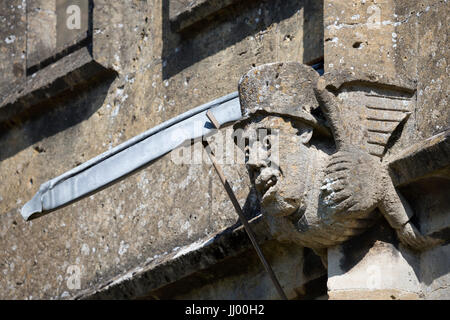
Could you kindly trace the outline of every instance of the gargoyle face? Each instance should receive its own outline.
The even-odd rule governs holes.
[[[245,126],[243,133],[244,148],[246,159],[246,164],[252,183],[256,190],[261,203],[261,207],[264,213],[274,216],[286,216],[292,213],[301,205],[309,160],[310,151],[307,145],[312,135],[312,128],[302,123],[298,123],[278,116],[261,116],[255,118]]]

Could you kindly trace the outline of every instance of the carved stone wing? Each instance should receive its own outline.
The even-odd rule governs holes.
[[[407,119],[411,111],[411,104],[409,100],[404,98],[385,97],[378,97],[379,103],[368,101],[365,106],[365,113],[366,117],[365,125],[367,133],[366,145],[370,154],[380,157],[384,155],[388,142],[394,132],[403,121]]]
[[[408,117],[412,112],[414,104],[414,89],[406,84],[385,84],[376,77],[364,75],[359,77],[344,73],[330,73],[325,75],[319,80],[316,93],[335,137],[338,149],[350,145],[355,146],[376,157],[383,158],[393,134]]]

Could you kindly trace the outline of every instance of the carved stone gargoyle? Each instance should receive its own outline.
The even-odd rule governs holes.
[[[419,251],[436,244],[436,240],[422,235],[410,220],[413,213],[407,202],[393,185],[383,158],[390,143],[392,134],[407,119],[413,108],[414,89],[379,83],[376,78],[367,76],[355,77],[350,74],[338,73],[326,74],[321,77],[311,67],[294,62],[266,64],[253,69],[241,78],[239,85],[240,102],[244,118],[234,125],[235,130],[243,129],[238,141],[240,146],[245,149],[247,169],[258,196],[263,214],[267,220],[273,235],[281,241],[292,241],[313,249],[326,265],[326,248],[342,243],[351,237],[362,233],[375,223],[381,213],[396,232],[400,241],[407,246]],[[330,130],[336,144],[330,144]],[[267,132],[261,137],[257,132]]]

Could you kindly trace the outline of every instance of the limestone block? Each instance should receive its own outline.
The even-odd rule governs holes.
[[[393,1],[389,0],[379,1],[368,0],[370,1],[350,0],[352,1],[324,1],[324,8],[325,17],[324,22],[325,56],[325,71],[340,70],[348,70],[354,72],[374,72],[385,75],[390,75],[394,78],[395,69],[393,40],[395,29],[393,20],[394,10]]]
[[[419,258],[413,253],[408,251],[401,246],[399,247],[390,233],[383,225],[371,230],[380,229],[375,233],[369,232],[342,245],[328,249],[328,294],[330,299],[355,299],[359,300],[374,299],[390,300],[399,299],[418,299],[421,287],[419,277]]]
[[[25,122],[29,118],[38,114],[41,114],[55,106],[47,101],[51,99],[56,99],[67,98],[71,95],[76,94],[77,90],[84,87],[87,83],[113,77],[116,75],[113,70],[104,68],[94,61],[87,47],[84,47],[63,57],[52,64],[50,68],[45,68],[34,73],[33,76],[29,77],[21,84],[16,84],[0,102],[0,131],[5,131],[21,122]],[[7,157],[14,148],[12,148],[3,153],[3,157]]]
[[[168,155],[121,182],[45,218],[29,223],[20,222],[19,208],[33,195],[40,184],[135,136],[140,133],[190,109],[236,90],[239,78],[255,64],[288,59],[303,60],[303,37],[286,37],[303,28],[303,9],[306,2],[290,1],[272,1],[246,7],[235,17],[185,39],[169,32],[169,19],[163,19],[163,1],[119,1],[96,1],[94,9],[93,44],[92,52],[95,61],[117,72],[117,77],[92,84],[67,100],[52,100],[52,110],[28,120],[24,125],[15,127],[0,138],[1,149],[9,152],[1,154],[0,179],[11,183],[0,187],[1,246],[6,248],[0,259],[1,268],[0,292],[3,298],[67,298],[75,296],[82,290],[106,283],[136,267],[166,257],[180,248],[209,237],[235,225],[238,218],[211,165],[175,165]],[[250,193],[250,184],[244,166],[225,165],[223,169],[243,207],[249,207],[248,214],[254,214],[257,209]],[[66,285],[70,275],[67,271],[70,266],[79,266],[81,276],[80,289],[71,289]],[[310,18],[310,23],[321,24],[320,11]],[[274,44],[286,38],[283,48]],[[316,55],[322,56],[319,40]]]
[[[325,1],[324,7],[325,59],[325,71],[342,70],[358,73],[366,71],[377,72],[388,79],[401,79],[415,83],[417,88],[417,109],[399,141],[399,146],[426,138],[445,130],[448,126],[450,115],[448,105],[448,80],[447,82],[449,53],[447,41],[449,12],[449,5],[447,1],[431,0],[418,2],[385,0],[381,1],[367,0],[353,0],[351,1]]]
[[[221,9],[229,5],[239,1],[240,0],[213,0],[215,1],[201,0],[190,1],[188,0],[169,0],[169,16],[173,27],[177,32],[189,26],[204,19],[210,15],[215,13]]]
[[[253,66],[276,61],[316,61],[323,56],[322,19],[325,10],[325,59],[328,69],[377,72],[402,83],[423,78],[417,93],[420,104],[414,111],[396,145],[408,146],[416,139],[422,139],[416,128],[427,137],[448,123],[447,92],[445,85],[446,61],[446,22],[444,1],[429,1],[413,4],[409,1],[377,1],[380,8],[380,28],[370,29],[367,23],[378,17],[375,9],[368,10],[376,1],[327,1],[323,9],[320,1],[239,1],[220,21],[210,20],[199,29],[181,33],[171,31],[168,1],[117,1],[95,0],[93,23],[93,60],[117,71],[117,78],[102,79],[79,90],[68,100],[46,97],[47,89],[41,91],[44,103],[55,107],[22,123],[18,122],[0,137],[0,180],[9,182],[0,185],[0,245],[3,249],[0,259],[0,298],[72,298],[84,290],[106,286],[116,279],[133,278],[135,269],[150,266],[164,272],[153,274],[155,287],[179,280],[215,263],[230,252],[218,250],[203,257],[196,246],[234,226],[237,217],[210,164],[183,166],[173,164],[169,155],[101,192],[41,219],[28,223],[20,220],[19,208],[36,192],[37,186],[57,175],[148,129],[189,109],[236,90],[239,78]],[[345,244],[330,251],[330,297],[365,295],[386,298],[416,298],[418,285],[415,256],[396,244],[392,237],[354,246],[350,251]],[[421,262],[433,276],[423,273],[426,297],[446,297],[446,265],[434,263],[447,254],[446,249],[425,252]],[[225,172],[247,214],[254,215],[259,210],[244,167],[224,166]],[[8,55],[22,51],[26,39],[9,32],[0,38],[5,78],[9,82],[14,71],[19,78],[22,65],[12,69]],[[30,4],[43,3],[42,10],[35,14],[36,35],[30,34],[30,49],[39,47],[38,35],[47,32],[41,46],[52,49],[52,32],[42,26],[55,20],[45,9],[53,2],[35,1]],[[292,279],[300,283],[298,253],[286,250],[285,259],[277,268],[286,282]],[[176,268],[163,263],[189,247],[193,253],[188,260],[179,260]],[[256,294],[269,286],[256,271],[254,281],[247,288]],[[72,267],[78,267],[81,275],[79,289],[69,285]],[[383,276],[373,291],[368,289],[363,274],[372,280],[378,269]],[[352,266],[339,263],[359,252],[363,252]],[[53,80],[58,74],[52,64],[42,76]],[[243,295],[244,289],[222,290],[223,296]],[[417,35],[424,38],[420,61],[411,56],[420,49]],[[69,87],[78,84],[79,73],[63,82]],[[442,219],[424,226],[425,231],[434,232]],[[23,87],[3,87],[9,92],[19,92]],[[431,194],[424,211],[437,200]],[[288,294],[294,295],[297,284],[293,283]],[[363,95],[349,97],[356,103]],[[237,276],[233,285],[246,278]],[[122,295],[132,294],[132,287]],[[241,248],[238,240],[233,247]]]
[[[30,67],[49,57],[56,48],[56,0],[47,1],[43,0],[35,0],[29,2],[27,10],[27,66]]]
[[[427,138],[444,130],[449,128],[450,118],[449,98],[450,88],[448,77],[450,70],[449,64],[450,60],[449,40],[448,39],[450,20],[450,3],[441,1],[435,1],[435,3],[425,7],[423,11],[418,12],[416,16],[418,28],[417,57],[418,82],[417,93],[418,104],[417,113],[417,128],[422,138]]]
[[[2,1],[0,4],[0,32],[0,101],[7,94],[11,86],[19,81],[23,81],[25,75],[26,63],[26,39],[25,34],[26,26],[25,1],[18,0],[12,1]]]
[[[447,245],[438,247],[428,251],[422,254],[420,260],[421,274],[422,290],[423,298],[432,300],[439,299],[450,299],[450,246],[448,243]]]
[[[89,4],[90,0],[56,0],[55,12],[57,17],[56,26],[56,50],[58,51],[63,50],[79,43],[89,37],[92,30],[90,30],[92,21],[92,13]]]
[[[43,0],[34,0],[28,2],[27,17],[27,68],[30,68],[41,63],[68,48],[78,43],[87,38],[89,28],[89,24],[92,18],[89,8],[89,0],[53,0],[49,1]]]

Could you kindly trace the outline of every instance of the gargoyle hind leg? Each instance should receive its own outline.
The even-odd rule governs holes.
[[[422,251],[441,243],[440,240],[429,237],[423,236],[417,228],[412,224],[410,220],[413,215],[413,211],[406,200],[394,186],[387,172],[383,182],[384,190],[383,195],[379,205],[380,210],[392,228],[394,228],[400,241],[405,245],[416,250]]]

